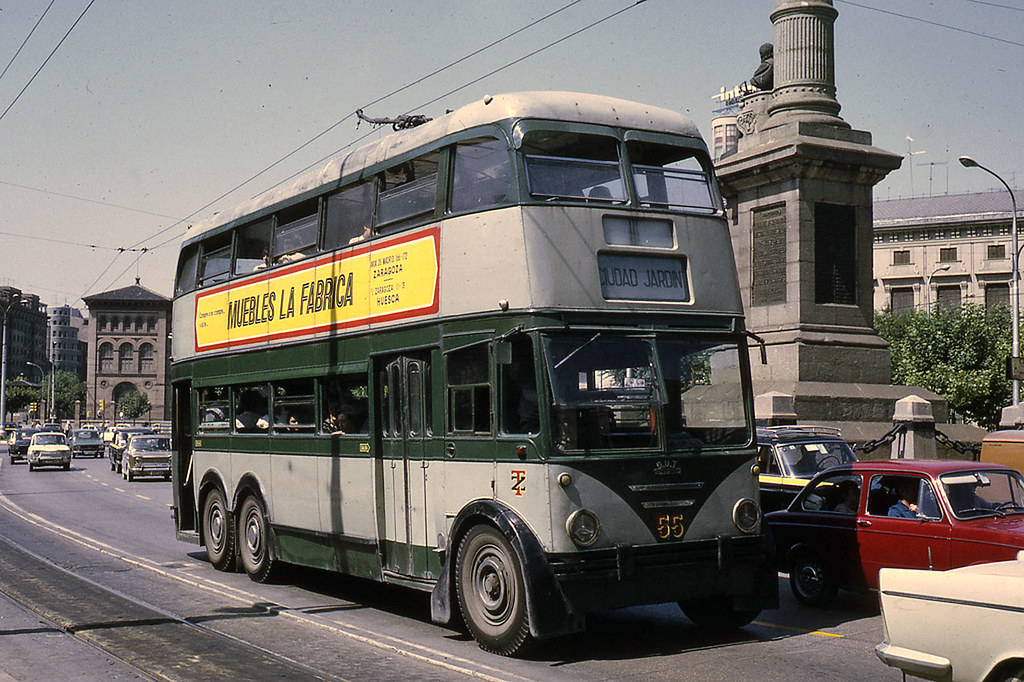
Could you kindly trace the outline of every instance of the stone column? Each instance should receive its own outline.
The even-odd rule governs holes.
[[[770,16],[773,24],[774,40],[774,89],[768,109],[769,116],[768,127],[778,126],[796,120],[834,125],[846,128],[851,127],[838,116],[840,106],[836,98],[833,25],[838,14],[830,0],[776,0],[776,8]]]

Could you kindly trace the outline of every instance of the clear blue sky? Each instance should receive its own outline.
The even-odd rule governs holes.
[[[62,0],[54,3],[0,81],[0,283],[38,294],[47,303],[83,306],[79,297],[132,284],[137,274],[145,287],[170,296],[177,246],[185,225],[258,193],[355,141],[370,129],[355,124],[352,112],[566,5],[572,0],[429,0],[425,1],[229,0]],[[913,157],[876,187],[876,198],[987,190],[997,186],[989,175],[960,167],[956,157],[968,153],[1018,187],[1024,185],[1021,112],[1024,101],[1024,0],[836,0],[836,77],[841,116],[855,128],[872,132],[876,146]],[[716,91],[748,79],[758,63],[757,46],[772,39],[769,0],[580,0],[567,9],[480,54],[366,108],[369,115],[392,115],[411,110],[433,116],[489,93],[539,89],[590,91],[684,111],[708,135]],[[0,69],[7,66],[48,6],[48,0],[0,0]],[[623,9],[621,14],[451,94],[445,94]],[[224,195],[327,130],[322,136],[221,200]],[[116,248],[151,248],[143,257]]]

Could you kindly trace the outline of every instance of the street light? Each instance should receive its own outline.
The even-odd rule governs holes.
[[[947,265],[936,267],[926,279],[925,284],[925,294],[926,316],[930,317],[931,306],[930,293],[931,282],[936,273],[949,270],[951,265]]]
[[[1011,223],[1011,324],[1012,333],[1011,348],[1011,356],[1014,360],[1019,357],[1019,300],[1020,294],[1018,261],[1019,257],[1017,219],[1017,210],[1014,193],[1004,179],[969,156],[960,156],[958,160],[966,168],[976,167],[988,173],[997,179],[1005,188],[1010,196],[1012,210]],[[1012,378],[1012,400],[1014,406],[1020,402],[1020,386],[1018,378]]]

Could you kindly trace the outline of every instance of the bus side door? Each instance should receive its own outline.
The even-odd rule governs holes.
[[[427,442],[430,437],[427,427],[428,381],[429,361],[424,357],[399,356],[386,364],[382,379],[382,438],[384,505],[384,569],[388,571],[410,576],[426,575],[428,551],[427,532]]]

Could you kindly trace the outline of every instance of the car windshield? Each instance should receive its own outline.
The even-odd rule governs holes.
[[[61,445],[65,443],[65,438],[62,434],[48,433],[46,434],[39,434],[33,437],[33,443],[36,445]]]
[[[170,450],[170,440],[166,438],[156,438],[140,437],[138,436],[132,439],[132,446],[137,450]]]
[[[98,438],[98,434],[94,431],[86,430],[83,430],[75,432],[74,437],[77,439],[94,439]]]
[[[950,473],[940,476],[940,481],[955,516],[961,519],[967,519],[985,516],[1004,516],[1008,514],[1024,514],[1024,480],[1018,472],[1001,470],[978,470]]]
[[[855,462],[857,458],[847,443],[839,441],[820,441],[814,442],[783,444],[776,445],[782,474],[789,477],[810,479],[817,473],[833,466]]]

